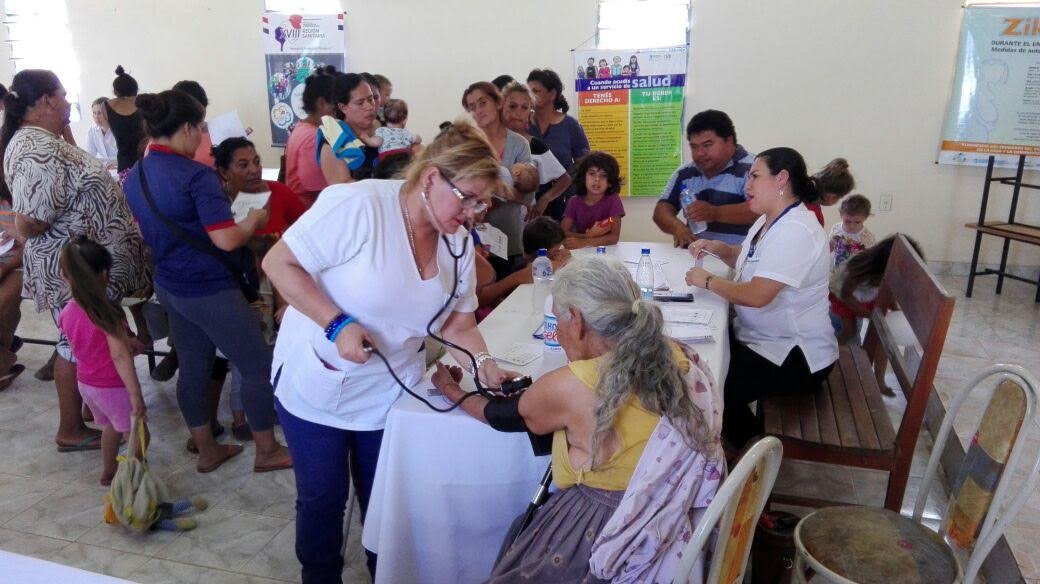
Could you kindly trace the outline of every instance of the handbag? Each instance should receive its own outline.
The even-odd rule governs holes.
[[[216,259],[228,269],[236,280],[247,302],[251,304],[260,300],[259,289],[260,285],[259,276],[255,269],[256,262],[252,252],[246,247],[242,248],[243,261],[241,265],[236,266],[224,251],[217,249],[210,241],[202,241],[160,213],[153,199],[143,167],[144,159],[139,162],[139,178],[143,194],[151,211],[166,227],[175,236],[200,251]]]
[[[132,422],[127,455],[118,457],[118,465],[106,499],[117,521],[126,527],[139,532],[147,532],[159,518],[160,504],[168,499],[166,488],[160,479],[151,473],[145,457],[146,444],[143,419],[135,418]],[[137,459],[133,454],[136,439],[140,442],[141,460]]]

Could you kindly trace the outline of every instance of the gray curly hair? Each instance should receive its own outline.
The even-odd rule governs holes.
[[[670,419],[691,447],[698,448],[706,444],[708,425],[705,413],[693,402],[673,350],[672,342],[663,334],[664,320],[660,309],[652,302],[641,300],[640,291],[627,268],[617,260],[589,256],[573,260],[556,274],[552,287],[554,310],[561,319],[569,319],[569,309],[573,308],[581,314],[588,327],[614,345],[600,376],[595,414],[596,423],[592,441],[592,468],[599,464],[600,447],[609,436],[618,411],[631,395],[635,395],[647,410]]]

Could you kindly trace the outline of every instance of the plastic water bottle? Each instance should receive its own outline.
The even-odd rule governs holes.
[[[691,194],[688,188],[684,187],[680,193],[680,199],[684,213],[686,208],[693,204],[696,200],[695,196]],[[706,221],[692,221],[688,223],[690,231],[694,234],[699,234],[709,229]]]
[[[532,265],[534,289],[532,299],[532,310],[537,314],[544,309],[545,301],[551,290],[551,284],[554,272],[551,260],[548,257],[546,248],[539,248],[537,257]]]
[[[557,332],[557,320],[552,311],[553,305],[553,299],[551,293],[545,298],[544,309],[544,334],[543,338],[545,350],[549,352],[561,352],[562,348],[559,343]]]
[[[596,248],[596,252],[594,252],[598,255],[605,255],[606,253],[606,246],[597,246]]]
[[[643,300],[652,300],[654,287],[654,267],[650,255],[650,248],[642,248],[641,255],[636,272],[636,282],[640,289]]]

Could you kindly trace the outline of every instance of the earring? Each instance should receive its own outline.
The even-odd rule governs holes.
[[[779,198],[783,198],[784,194],[784,190],[782,187],[778,192],[777,197]]]

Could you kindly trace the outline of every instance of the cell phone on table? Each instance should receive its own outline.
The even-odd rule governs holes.
[[[655,291],[653,294],[653,299],[662,302],[693,302],[694,298],[692,292]]]

